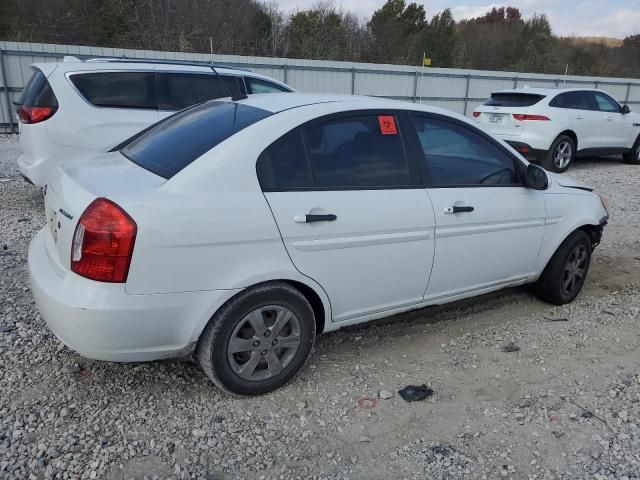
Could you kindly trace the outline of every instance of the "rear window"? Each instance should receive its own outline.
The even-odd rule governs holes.
[[[35,70],[29,82],[22,92],[19,102],[20,105],[29,106],[40,106],[57,107],[58,105],[57,99],[45,75],[39,70]]]
[[[247,127],[271,115],[271,112],[257,108],[231,102],[210,101],[180,112],[157,124],[143,135],[136,137],[121,150],[122,154],[133,162],[157,175],[169,179],[212,148]]]
[[[101,72],[93,73],[73,74],[69,79],[87,101],[94,105],[99,107],[145,109],[157,109],[157,103],[155,83],[155,76],[153,72]]]
[[[544,98],[546,97],[544,95],[523,93],[522,93],[493,93],[490,98],[485,101],[483,105],[490,106],[517,107],[526,107],[533,106]]]

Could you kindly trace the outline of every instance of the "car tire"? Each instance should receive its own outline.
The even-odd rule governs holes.
[[[552,172],[561,173],[565,172],[574,162],[576,155],[576,150],[575,143],[571,137],[565,135],[561,135],[555,139],[543,161],[544,168]]]
[[[293,378],[306,362],[315,341],[315,319],[313,310],[307,299],[298,290],[283,282],[269,282],[243,291],[218,310],[206,326],[198,342],[196,353],[198,361],[206,375],[221,389],[229,393],[248,396],[264,394],[279,388]]]
[[[576,230],[564,240],[547,265],[536,285],[538,297],[547,302],[557,305],[563,305],[574,300],[583,287],[590,265],[592,246],[591,240],[588,234],[581,230]]]
[[[625,163],[632,164],[640,164],[640,135],[636,140],[633,146],[629,152],[623,154],[623,159]]]

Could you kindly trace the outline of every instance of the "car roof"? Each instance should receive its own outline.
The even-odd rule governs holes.
[[[555,95],[561,93],[577,91],[603,91],[597,89],[588,87],[584,88],[551,88],[529,87],[524,87],[520,88],[499,90],[492,92],[492,94],[499,93],[508,93],[525,94],[542,95],[546,96]]]
[[[63,61],[56,62],[34,63],[32,67],[42,70],[47,76],[55,70],[63,74],[72,72],[93,71],[133,71],[146,70],[161,71],[203,73],[213,74],[211,66],[203,62],[199,63],[190,63],[167,61],[160,60],[156,62],[152,60],[147,61],[137,60],[100,58],[83,61],[73,57],[64,57]],[[213,64],[218,74],[236,76],[244,76],[263,80],[280,85],[288,89],[294,88],[274,78],[251,71],[229,66]]]

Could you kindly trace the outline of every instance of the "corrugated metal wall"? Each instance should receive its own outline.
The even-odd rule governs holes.
[[[474,106],[488,97],[492,91],[526,85],[533,87],[594,87],[603,89],[623,103],[640,104],[640,81],[620,78],[562,76],[471,70],[430,68],[377,64],[221,55],[213,55],[214,63],[244,67],[286,82],[301,91],[381,96],[436,105],[464,114],[470,113]],[[211,55],[202,54],[48,44],[7,42],[0,42],[0,132],[16,131],[17,126],[12,101],[17,99],[31,75],[30,65],[35,62],[60,61],[64,55],[73,55],[81,58],[102,57],[118,57],[196,61],[211,61]]]

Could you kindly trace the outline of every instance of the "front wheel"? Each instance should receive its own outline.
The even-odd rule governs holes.
[[[272,282],[248,289],[232,299],[215,314],[201,335],[197,349],[197,358],[206,375],[222,390],[239,395],[258,395],[272,391],[288,382],[303,366],[311,351],[315,337],[315,320],[313,310],[306,298],[297,290],[286,283]]]
[[[574,161],[576,153],[573,139],[565,135],[561,135],[554,141],[545,158],[543,164],[546,169],[553,172],[562,173],[566,171]]]
[[[636,140],[631,150],[623,155],[623,159],[625,163],[634,164],[640,164],[640,135]]]
[[[592,249],[591,239],[584,231],[578,230],[570,235],[560,246],[547,265],[536,286],[539,298],[555,305],[562,305],[573,301],[579,293],[584,285],[590,264]]]

